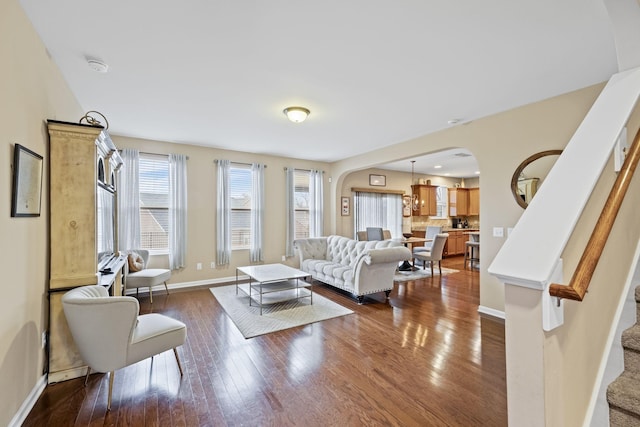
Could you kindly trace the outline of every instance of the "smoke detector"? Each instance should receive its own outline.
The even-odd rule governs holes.
[[[102,61],[99,60],[94,58],[87,58],[87,63],[92,70],[98,72],[102,73],[106,73],[108,70],[108,65]]]

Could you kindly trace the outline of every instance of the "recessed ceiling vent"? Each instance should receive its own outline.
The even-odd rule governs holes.
[[[471,154],[462,152],[459,152],[454,154],[455,157],[468,157],[472,156]]]

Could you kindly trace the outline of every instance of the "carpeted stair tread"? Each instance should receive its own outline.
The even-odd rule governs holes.
[[[610,406],[620,408],[626,412],[634,414],[638,419],[636,425],[640,425],[640,416],[637,411],[640,410],[640,387],[638,387],[638,380],[624,372],[620,376],[609,385],[607,389],[607,400]]]
[[[633,326],[627,329],[622,333],[621,340],[622,346],[627,349],[631,349],[640,352],[640,324],[634,324]]]

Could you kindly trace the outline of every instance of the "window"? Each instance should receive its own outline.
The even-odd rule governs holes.
[[[367,227],[379,227],[390,230],[392,237],[397,238],[402,235],[402,194],[380,193],[356,192],[354,199],[354,209],[355,231],[365,231]]]
[[[251,209],[252,203],[251,199],[252,187],[252,174],[250,165],[232,164],[229,172],[231,217],[230,219],[231,227],[231,240],[232,250],[245,249],[250,249],[251,241]]]
[[[294,208],[295,230],[295,239],[306,238],[310,237],[309,228],[309,218],[310,194],[309,190],[310,180],[310,172],[302,170],[295,170],[294,177]]]
[[[446,186],[438,186],[436,192],[436,201],[437,217],[444,218],[448,217],[447,204],[448,194],[448,190]]]
[[[141,248],[152,250],[168,250],[169,210],[169,163],[168,156],[147,154],[140,154],[139,163],[140,218],[140,226]]]

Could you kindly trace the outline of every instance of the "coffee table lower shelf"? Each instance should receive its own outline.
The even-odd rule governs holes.
[[[311,304],[313,304],[313,295],[312,284],[306,281],[298,279],[291,279],[274,282],[260,283],[261,282],[241,283],[237,283],[237,288],[244,292],[249,297],[249,305],[252,306],[252,302],[259,306],[261,316],[263,306],[280,303],[288,301],[309,298]]]

